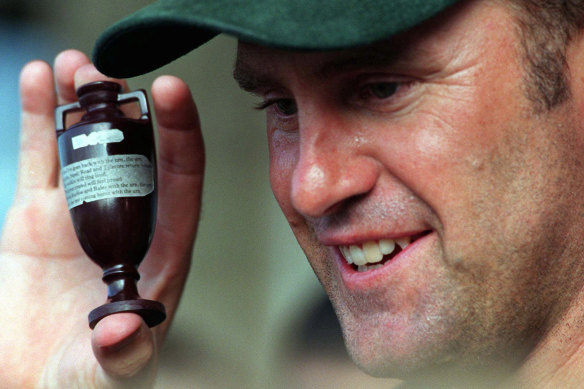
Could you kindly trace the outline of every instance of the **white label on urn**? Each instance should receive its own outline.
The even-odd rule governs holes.
[[[154,189],[154,170],[152,164],[145,156],[137,154],[126,154],[92,158],[69,164],[62,169],[62,176],[69,209],[71,209],[84,203],[105,199],[123,197],[141,197],[152,193]]]

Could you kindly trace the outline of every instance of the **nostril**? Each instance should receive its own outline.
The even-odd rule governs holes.
[[[342,213],[342,209],[350,208],[350,207],[359,202],[364,198],[365,198],[367,194],[358,194],[342,200],[332,205],[324,211],[324,215],[338,214]]]
[[[339,203],[334,204],[326,209],[322,214],[322,216],[324,216],[339,213],[343,207],[343,202],[339,202]]]

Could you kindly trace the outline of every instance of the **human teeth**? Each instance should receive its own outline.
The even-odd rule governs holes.
[[[400,246],[402,250],[406,248],[411,242],[411,238],[409,237],[404,237],[406,238],[401,238],[396,240],[396,243]]]
[[[349,264],[352,264],[353,262],[352,258],[350,254],[350,251],[347,246],[339,246],[340,249],[344,257]]]
[[[368,262],[367,261],[366,257],[363,251],[358,246],[352,245],[349,248],[350,254],[352,261],[355,265],[360,266],[364,265]]]
[[[375,263],[381,261],[383,257],[383,255],[380,249],[380,245],[376,242],[375,241],[371,241],[364,244],[363,245],[363,251],[365,255],[366,259],[368,263]]]
[[[378,264],[376,265],[369,265],[358,266],[357,270],[359,271],[357,272],[363,272],[376,269],[383,267],[383,265],[382,264]]]
[[[381,261],[384,255],[390,254],[395,250],[396,242],[389,239],[383,239],[379,241],[370,241],[363,244],[362,247],[357,245],[343,246],[338,246],[348,264],[353,264],[357,266],[363,266],[369,263],[376,263]]]
[[[383,239],[379,241],[379,246],[380,250],[383,255],[391,254],[394,251],[395,247],[395,243],[393,240],[387,239]]]
[[[362,247],[357,245],[343,246],[338,246],[348,264],[353,264],[357,266],[359,271],[365,271],[374,268],[373,266],[365,266],[368,264],[375,264],[381,261],[384,255],[388,255],[394,252],[397,244],[403,251],[411,242],[411,237],[406,237],[395,240],[389,239],[382,239],[378,241],[370,241],[363,244]],[[380,263],[377,267],[383,266]]]

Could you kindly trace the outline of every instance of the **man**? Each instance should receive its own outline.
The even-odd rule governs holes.
[[[235,76],[243,88],[259,96],[266,111],[272,189],[310,263],[333,302],[343,328],[347,348],[357,364],[372,375],[404,378],[413,387],[471,386],[579,387],[582,381],[584,249],[581,237],[584,231],[584,124],[584,3],[576,1],[476,0],[444,2],[443,1],[333,2],[338,6],[316,2],[231,4],[169,1],[145,10],[109,31],[98,43],[95,62],[102,71],[118,78],[149,71],[196,47],[221,30],[240,37]],[[106,317],[95,329],[92,340],[94,360],[88,345],[84,317],[60,316],[74,304],[85,311],[99,302],[96,277],[75,248],[57,175],[55,148],[48,150],[52,106],[73,100],[74,85],[102,78],[80,53],[69,51],[57,58],[54,71],[58,94],[52,92],[53,79],[47,64],[33,63],[22,71],[23,140],[18,199],[7,221],[0,273],[11,297],[1,328],[24,336],[2,340],[2,363],[14,371],[11,382],[23,384],[89,382],[99,386],[145,383],[154,372],[155,346],[164,336],[168,323],[150,332],[135,315],[123,314]],[[180,294],[198,217],[203,160],[196,110],[185,85],[175,77],[157,79],[152,90],[160,131],[160,160],[161,216],[151,252],[141,269],[146,286],[143,296],[164,301],[172,316]],[[192,203],[176,202],[172,197],[185,192],[197,193]],[[53,290],[43,284],[49,279],[63,281]],[[48,317],[59,319],[59,329],[45,322]],[[34,301],[26,289],[36,283]],[[165,257],[164,268],[155,258]],[[70,280],[88,279],[81,285]]]

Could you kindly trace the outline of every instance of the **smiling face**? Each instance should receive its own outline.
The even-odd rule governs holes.
[[[267,114],[271,183],[275,196],[318,277],[335,305],[352,358],[365,370],[376,375],[405,376],[422,368],[444,365],[490,365],[497,361],[508,367],[524,358],[556,322],[582,286],[579,240],[584,178],[581,167],[582,140],[578,114],[570,102],[544,114],[537,114],[525,95],[523,63],[515,24],[507,9],[488,1],[470,1],[391,41],[357,49],[324,53],[298,53],[240,44],[235,76],[243,87],[262,97]]]

